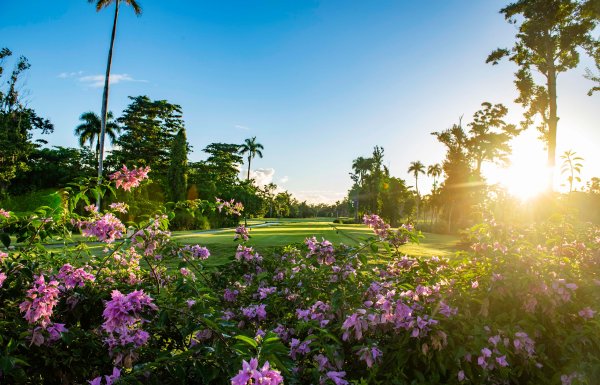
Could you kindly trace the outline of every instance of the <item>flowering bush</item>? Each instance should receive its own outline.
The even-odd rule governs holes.
[[[17,245],[0,253],[0,382],[10,384],[170,384],[193,383],[246,385],[253,384],[547,384],[592,384],[600,375],[600,321],[598,317],[600,298],[600,231],[597,227],[569,223],[564,219],[524,229],[511,228],[488,221],[470,229],[466,238],[473,248],[449,258],[415,258],[399,253],[400,244],[418,241],[420,236],[409,224],[393,230],[374,214],[363,219],[374,230],[374,237],[356,247],[335,245],[324,239],[308,238],[304,245],[288,246],[268,256],[250,246],[247,229],[241,226],[235,230],[236,245],[227,261],[216,267],[208,249],[200,245],[179,245],[170,238],[169,225],[173,212],[158,212],[128,232],[115,214],[128,208],[116,203],[103,212],[92,205],[84,218],[72,213],[78,202],[112,190],[109,184],[68,190],[64,212],[41,211],[23,218],[0,210],[0,231],[17,237]],[[69,239],[74,230],[102,242],[102,251],[92,253],[85,243],[58,248],[44,246],[45,239]],[[234,203],[221,201],[211,207],[237,215],[242,208]],[[118,187],[136,187],[129,170],[124,169],[115,181],[122,180]]]

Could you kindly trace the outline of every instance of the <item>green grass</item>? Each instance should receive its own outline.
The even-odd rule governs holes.
[[[296,243],[301,243],[308,237],[314,236],[318,239],[324,238],[336,245],[342,243],[353,246],[373,235],[372,230],[363,225],[353,224],[334,224],[331,219],[314,219],[284,219],[274,223],[267,223],[269,226],[251,228],[250,232],[251,238],[248,242],[248,246],[253,246],[256,250],[261,251]],[[232,255],[237,243],[233,241],[234,229],[228,229],[212,232],[201,232],[187,231],[174,233],[173,238],[180,244],[198,244],[208,247],[213,255],[218,256],[225,254]],[[425,238],[418,244],[408,244],[401,247],[399,251],[414,256],[447,256],[457,250],[458,238],[454,236],[424,233]],[[254,221],[249,222],[249,226],[265,222]]]
[[[309,219],[253,220],[248,221],[251,237],[247,244],[264,255],[268,255],[280,247],[292,244],[304,243],[305,238],[315,236],[319,241],[323,238],[337,245],[341,243],[351,246],[355,246],[373,235],[372,230],[363,225],[353,224],[334,224],[330,218],[313,218]],[[177,231],[172,233],[172,239],[181,244],[197,244],[208,247],[212,256],[205,262],[206,267],[212,266],[216,267],[232,259],[234,255],[238,242],[233,241],[234,235],[234,229],[220,229],[204,231]],[[423,233],[424,237],[419,244],[408,244],[401,247],[399,251],[411,256],[449,256],[458,249],[459,238],[455,236],[427,233]],[[97,242],[86,242],[90,252],[95,255],[102,256],[105,244]],[[49,245],[50,249],[58,250],[65,246],[58,244]],[[77,244],[66,245],[67,250],[74,250]],[[377,263],[385,263],[386,257],[382,255],[383,259],[372,262]],[[84,240],[80,235],[75,235],[76,240]]]

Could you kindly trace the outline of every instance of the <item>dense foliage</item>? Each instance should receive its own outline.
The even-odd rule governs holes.
[[[392,229],[374,214],[363,219],[374,231],[374,237],[358,247],[336,246],[325,240],[307,239],[304,245],[289,246],[272,255],[263,255],[248,245],[249,230],[242,226],[236,228],[237,249],[233,245],[230,258],[216,259],[201,245],[178,245],[171,240],[167,225],[174,214],[164,211],[128,228],[118,219],[127,209],[126,204],[114,203],[104,212],[89,204],[83,217],[71,212],[80,200],[89,201],[95,193],[109,194],[115,187],[129,191],[147,177],[147,169],[122,169],[101,186],[82,186],[65,191],[62,209],[53,211],[43,207],[25,218],[0,210],[1,241],[10,248],[0,253],[0,379],[7,384],[119,383],[124,384],[184,384],[188,383],[235,384],[436,384],[592,384],[600,375],[600,322],[597,315],[600,298],[600,228],[571,222],[565,217],[525,229],[503,226],[489,220],[473,228],[465,236],[472,249],[449,258],[414,258],[400,254],[397,247],[420,238],[410,225]],[[74,230],[105,245],[102,251],[92,253],[85,243],[59,247],[43,245],[51,239],[68,240]],[[232,215],[240,214],[240,203],[220,200],[212,209]]]

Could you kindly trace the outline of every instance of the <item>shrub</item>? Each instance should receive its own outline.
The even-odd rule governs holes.
[[[473,248],[450,258],[408,258],[397,251],[404,242],[417,242],[420,237],[409,224],[393,230],[377,216],[365,216],[365,223],[374,229],[374,237],[358,247],[336,246],[323,239],[308,238],[303,245],[285,247],[265,256],[246,244],[242,225],[235,231],[240,241],[227,260],[216,267],[209,250],[199,245],[180,246],[171,241],[168,227],[175,214],[166,210],[139,223],[126,236],[112,212],[123,208],[117,205],[102,213],[89,206],[87,215],[48,219],[45,210],[24,218],[0,210],[0,229],[21,239],[16,249],[0,255],[0,375],[4,384],[102,383],[118,379],[122,384],[246,384],[250,381],[327,384],[511,384],[591,384],[600,376],[600,323],[598,319],[600,296],[599,228],[575,223],[563,218],[528,228],[501,227],[491,220],[473,227],[466,236]],[[49,237],[63,235],[76,225],[106,244],[106,249],[95,255],[84,246],[47,251],[40,242]],[[73,208],[89,188],[69,191],[69,208]],[[375,266],[370,260],[389,261]]]

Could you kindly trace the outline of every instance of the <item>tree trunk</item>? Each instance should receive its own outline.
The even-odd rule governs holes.
[[[110,45],[105,78],[102,103],[101,116],[101,129],[99,141],[98,172],[98,184],[100,184],[102,180],[103,167],[104,147],[106,128],[108,109],[109,85],[109,80],[112,61],[112,56],[118,18],[119,4],[119,0],[115,1],[115,11]],[[97,198],[97,206],[100,211],[101,199],[99,195]]]
[[[557,127],[558,120],[557,113],[557,100],[556,77],[556,70],[552,62],[548,71],[547,83],[549,98],[549,110],[548,133],[548,155],[547,164],[549,169],[548,184],[548,190],[552,192],[553,187],[555,168],[556,147]]]
[[[248,168],[247,177],[247,181],[249,181],[250,177],[250,170],[251,160],[251,156],[249,156],[248,159]]]

